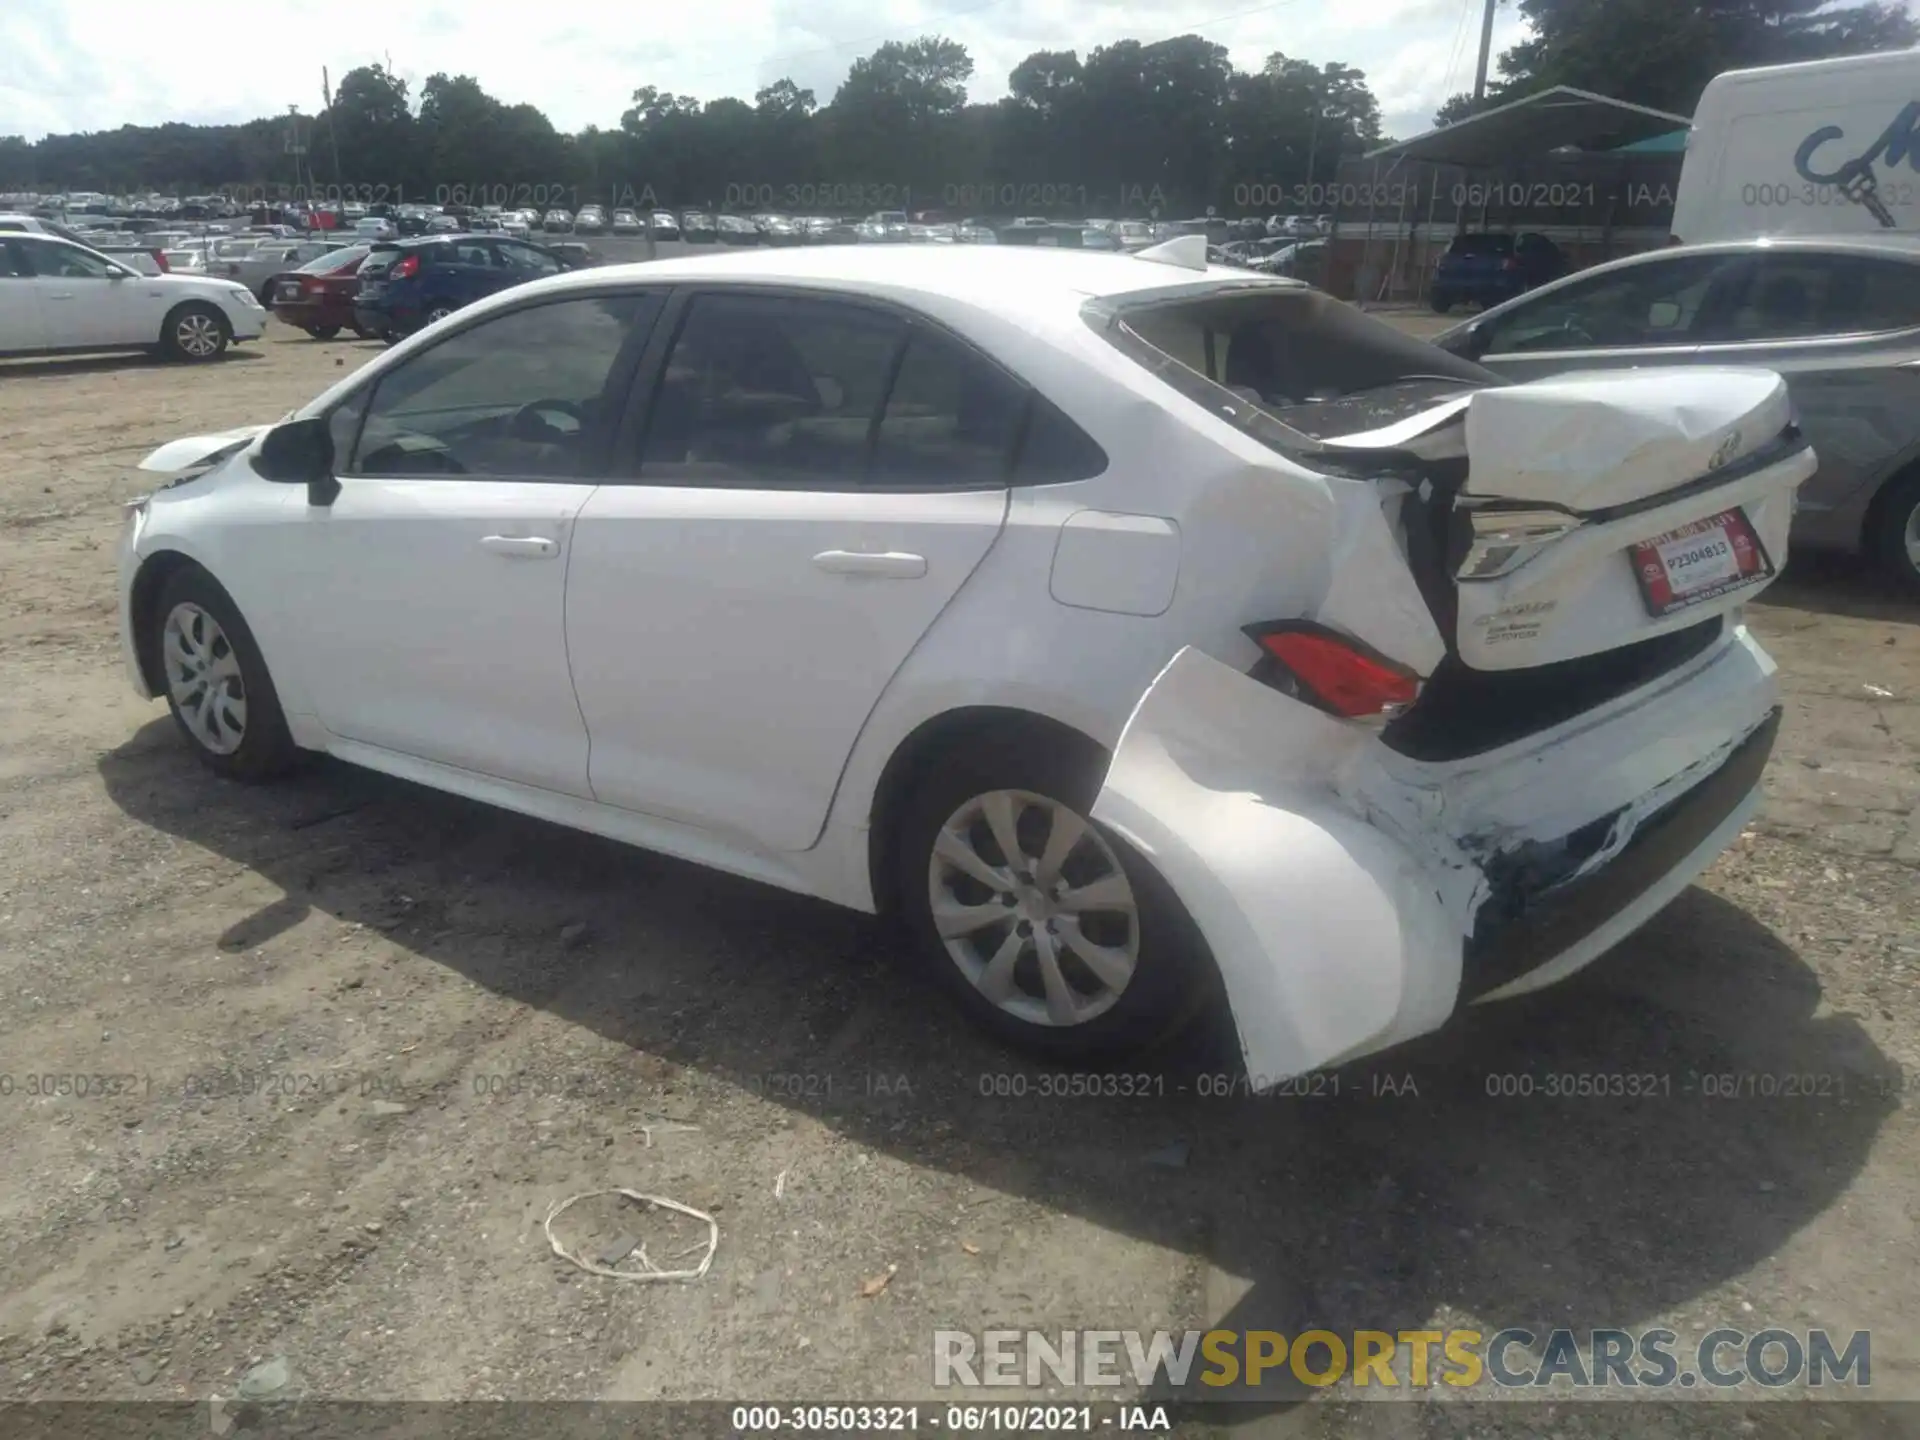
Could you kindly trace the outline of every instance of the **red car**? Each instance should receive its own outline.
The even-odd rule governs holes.
[[[332,338],[346,327],[362,338],[371,337],[354,319],[353,302],[359,289],[358,270],[372,248],[365,244],[345,247],[320,257],[295,270],[275,276],[268,288],[275,317],[323,341]]]

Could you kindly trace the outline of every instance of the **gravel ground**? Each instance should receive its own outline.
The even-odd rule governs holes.
[[[0,991],[0,1398],[229,1396],[251,1366],[284,1358],[284,1393],[326,1397],[932,1399],[931,1332],[985,1326],[1405,1329],[1437,1324],[1871,1329],[1876,1395],[1920,1400],[1916,1124],[1903,1090],[1920,1067],[1914,988],[1920,965],[1920,614],[1841,563],[1797,565],[1752,617],[1782,666],[1789,710],[1762,817],[1722,863],[1632,942],[1563,988],[1473,1014],[1443,1034],[1340,1073],[1340,1096],[1256,1102],[1199,1099],[1197,1077],[1228,1064],[1218,1037],[1171,1061],[1161,1097],[1126,1100],[991,1098],[992,1077],[1024,1069],[977,1039],[900,964],[872,920],[333,764],[265,790],[215,784],[193,764],[160,708],[129,694],[114,645],[113,547],[139,455],[169,437],[274,417],[377,352],[365,343],[315,343],[275,325],[265,341],[202,371],[117,359],[0,364]],[[1301,1406],[1242,1407],[1182,1433],[1333,1435],[1895,1434],[1912,1417],[1859,1404],[1570,1406],[1373,1405],[1340,1388]],[[692,1285],[631,1285],[595,1278],[551,1256],[540,1223],[555,1199],[607,1185],[660,1193],[713,1212],[722,1236],[710,1274]],[[1670,1088],[1657,1099],[1489,1099],[1490,1075],[1658,1073]],[[1704,1097],[1701,1076],[1829,1076],[1807,1097]],[[610,1212],[580,1216],[584,1235],[640,1224],[655,1256],[685,1248],[685,1232]],[[34,1077],[79,1075],[90,1094],[43,1096]]]

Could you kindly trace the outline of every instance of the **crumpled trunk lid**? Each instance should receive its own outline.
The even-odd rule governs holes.
[[[1413,483],[1419,498],[1402,523],[1408,558],[1457,662],[1476,671],[1507,671],[1559,664],[1652,641],[1735,610],[1772,582],[1784,562],[1795,488],[1815,469],[1812,451],[1795,426],[1785,383],[1771,371],[1698,368],[1579,374],[1460,395],[1380,430],[1324,441],[1336,451],[1378,454],[1383,469]]]

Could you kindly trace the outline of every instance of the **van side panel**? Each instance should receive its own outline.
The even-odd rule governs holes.
[[[1920,50],[1723,73],[1708,85],[1695,115],[1676,198],[1673,231],[1681,240],[1692,243],[1766,236],[1920,236]]]

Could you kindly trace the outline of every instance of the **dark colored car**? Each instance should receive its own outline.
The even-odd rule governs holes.
[[[573,261],[550,248],[503,236],[471,234],[386,242],[375,245],[359,270],[353,318],[362,332],[395,342],[475,300],[529,280],[575,268]]]
[[[1571,268],[1566,256],[1549,238],[1534,232],[1481,232],[1456,235],[1437,265],[1430,294],[1433,311],[1445,315],[1456,303],[1471,302],[1486,306],[1496,305],[1568,273]]]
[[[714,216],[702,212],[689,211],[684,213],[681,224],[682,236],[688,243],[709,243],[718,238]]]
[[[355,316],[355,300],[361,286],[357,274],[373,247],[369,245],[351,245],[320,257],[293,270],[276,275],[267,287],[272,311],[278,319],[321,340],[331,339],[346,327],[366,339],[372,334]]]

